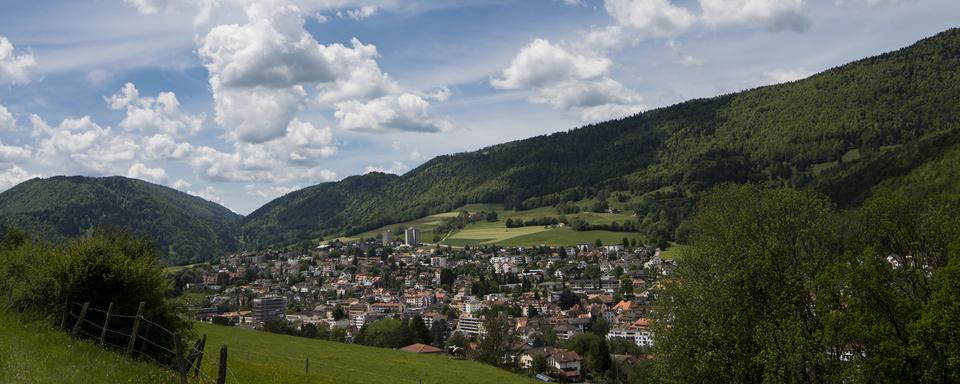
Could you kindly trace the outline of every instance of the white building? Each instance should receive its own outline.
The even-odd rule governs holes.
[[[626,339],[641,347],[653,347],[653,336],[649,329],[645,328],[623,328],[617,329],[615,328],[610,330],[607,336],[607,339],[620,338]]]
[[[405,230],[405,243],[410,246],[416,246],[420,244],[420,231],[414,227],[410,227]]]

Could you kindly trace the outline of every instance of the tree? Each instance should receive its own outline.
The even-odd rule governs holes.
[[[492,212],[487,213],[486,218],[487,221],[490,222],[494,222],[498,221],[498,216],[497,212],[494,211]]]
[[[591,372],[596,377],[603,377],[603,373],[610,368],[612,363],[605,338],[592,333],[583,333],[575,336],[566,343],[567,348],[576,352],[584,359],[584,363],[587,371]]]
[[[346,312],[340,304],[336,304],[332,313],[334,320],[338,321],[343,319],[347,316]]]
[[[590,332],[595,334],[602,338],[606,338],[606,337],[609,332],[610,328],[610,324],[606,319],[599,317],[593,317],[590,325]]]
[[[603,241],[602,243],[601,239],[596,239],[594,244],[596,248],[599,248],[603,247]]]
[[[340,342],[346,342],[346,329],[339,327],[335,327],[330,330],[329,337],[329,341]]]
[[[727,185],[704,196],[692,220],[695,230],[693,247],[688,249],[657,302],[661,307],[655,312],[656,354],[655,365],[659,374],[667,381],[692,382],[760,382],[766,378],[776,381],[800,381],[808,372],[823,372],[828,368],[822,356],[828,346],[821,344],[822,333],[814,326],[820,321],[810,309],[815,306],[814,297],[822,299],[821,294],[811,290],[813,279],[835,260],[837,247],[841,245],[836,225],[840,222],[828,200],[817,194],[787,190],[767,189],[752,185],[741,186]],[[791,345],[788,351],[778,346]]]
[[[365,324],[360,330],[354,338],[354,342],[358,344],[388,348],[400,348],[409,344],[407,337],[407,331],[405,323],[399,320],[391,318],[388,318]]]
[[[559,294],[558,305],[562,310],[568,310],[574,306],[579,304],[580,300],[579,296],[572,292],[568,289],[566,289]]]
[[[431,345],[443,349],[445,348],[445,341],[447,330],[447,324],[446,320],[442,319],[435,319],[432,324],[430,328],[430,338],[432,342]]]
[[[531,368],[531,372],[534,374],[538,374],[546,371],[548,367],[547,364],[547,360],[545,356],[541,353],[534,353],[532,357]]]
[[[515,342],[515,335],[507,317],[503,314],[497,311],[490,310],[485,313],[483,325],[486,333],[482,335],[479,345],[479,359],[489,364],[501,367],[506,367],[509,363],[509,357]]]
[[[432,344],[432,336],[429,329],[427,328],[421,315],[417,314],[410,321],[408,325],[408,332],[410,336],[410,342],[415,343]]]
[[[302,325],[300,332],[300,336],[308,338],[317,338],[318,333],[318,328],[315,324],[311,323],[307,323]]]
[[[445,345],[449,347],[454,346],[463,350],[467,349],[469,346],[469,342],[464,335],[460,332],[454,332],[446,341]]]

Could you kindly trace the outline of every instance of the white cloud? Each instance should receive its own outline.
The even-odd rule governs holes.
[[[157,131],[176,136],[180,134],[193,135],[201,129],[203,120],[205,116],[202,114],[194,116],[183,113],[179,110],[180,103],[173,92],[160,92],[157,97],[140,97],[137,89],[133,83],[126,83],[120,92],[104,99],[112,109],[126,109],[126,117],[120,122],[119,126],[128,131]]]
[[[158,184],[164,184],[168,181],[168,176],[165,170],[159,167],[153,168],[149,167],[142,163],[136,162],[131,165],[127,172],[127,177],[139,179]]]
[[[50,126],[38,116],[32,114],[33,130],[32,135],[40,140],[36,159],[61,173],[90,172],[101,174],[115,174],[124,172],[126,168],[120,168],[118,164],[136,159],[142,150],[131,137],[124,135],[115,135],[110,127],[101,127],[88,116],[75,119],[65,119],[56,127]]]
[[[25,84],[30,82],[32,74],[36,69],[37,65],[36,61],[33,55],[29,53],[16,55],[14,45],[5,37],[0,35],[0,84]]]
[[[608,58],[594,54],[575,54],[565,48],[538,38],[520,51],[500,78],[491,78],[491,84],[497,89],[522,89],[531,88],[537,90],[539,94],[531,100],[537,103],[548,104],[558,109],[564,109],[579,112],[582,121],[595,121],[609,117],[619,117],[626,111],[638,112],[644,109],[641,96],[607,75],[613,63]]]
[[[183,6],[185,2],[181,0],[124,0],[124,2],[133,7],[140,13],[149,15],[164,12],[172,12]]]
[[[244,186],[247,194],[261,197],[267,199],[273,199],[299,189],[296,187],[274,186],[255,185],[251,184],[251,185]]]
[[[348,100],[368,100],[390,94],[402,93],[402,88],[386,74],[382,72],[376,60],[379,56],[376,46],[369,44],[364,44],[354,37],[349,48],[341,44],[332,44],[324,48],[324,54],[332,70],[335,74],[333,81],[317,85],[317,102],[326,105]]]
[[[378,12],[378,7],[371,5],[366,5],[358,8],[337,12],[338,17],[344,18],[350,18],[356,20],[362,20],[370,17],[374,15]]]
[[[319,158],[335,154],[335,147],[319,144],[324,140],[295,144],[296,139],[284,138],[265,143],[234,143],[233,152],[224,152],[205,146],[197,147],[187,161],[198,175],[207,180],[233,182],[268,182],[279,185],[294,182],[307,185],[320,181],[327,181],[337,176],[334,172],[319,167]],[[292,126],[301,125],[294,129],[320,131],[310,124],[298,123]]]
[[[158,134],[143,139],[143,147],[147,158],[153,160],[178,160],[186,158],[193,151],[193,147],[190,143],[184,142],[177,143],[174,138],[166,134]]]
[[[761,26],[773,30],[791,29],[797,31],[803,31],[809,28],[811,22],[804,12],[804,0],[699,0],[703,13],[702,18],[705,24],[712,27],[729,26]]]
[[[784,83],[798,80],[811,76],[810,72],[802,68],[790,69],[784,69],[775,69],[764,72],[764,76],[772,83]]]
[[[187,193],[219,204],[223,204],[223,201],[218,190],[211,186],[207,186],[199,191],[188,191]]]
[[[315,90],[314,104],[324,108],[335,108],[344,121],[371,124],[360,128],[372,131],[392,130],[437,131],[447,123],[430,118],[428,110],[430,104],[421,97],[414,99],[378,67],[376,47],[353,39],[350,47],[339,44],[321,45],[304,28],[304,19],[296,6],[272,6],[256,3],[244,7],[248,22],[242,25],[234,24],[216,26],[198,42],[198,52],[210,75],[210,83],[214,94],[216,122],[229,130],[231,139],[244,142],[263,143],[281,137],[306,103],[311,91]],[[361,7],[358,15],[372,12]],[[357,129],[356,123],[345,128]]]
[[[171,185],[176,189],[182,191],[187,191],[187,189],[191,187],[192,184],[182,179],[178,179]]]
[[[669,0],[605,0],[605,7],[609,15],[615,19],[619,25],[631,28],[644,36],[657,37],[668,37],[681,34],[689,29],[696,21],[696,17],[685,8],[673,5]]]
[[[281,136],[299,110],[306,95],[303,85],[334,80],[334,74],[320,44],[303,29],[303,20],[297,8],[292,6],[273,7],[257,3],[245,7],[248,23],[215,26],[199,43],[198,53],[209,73],[215,104],[216,122],[232,133],[234,139],[249,142],[263,142]]]
[[[403,93],[399,95],[390,95],[364,102],[352,100],[336,104],[337,110],[334,114],[344,129],[373,132],[399,131],[438,132],[450,130],[451,126],[447,121],[434,119],[429,112],[430,103],[421,96],[409,93]]]
[[[410,168],[402,162],[398,161],[393,161],[389,167],[382,167],[370,165],[366,167],[363,173],[365,174],[373,172],[387,173],[400,175],[406,172]]]
[[[4,106],[0,104],[0,131],[11,131],[16,130],[17,127],[16,120],[10,111]]]
[[[32,148],[27,147],[23,147],[11,145],[6,145],[0,140],[0,164],[7,163],[12,163],[23,162],[31,159],[33,154]]]
[[[31,174],[22,168],[16,165],[11,165],[4,168],[0,168],[0,192],[4,191],[24,181],[39,176]]]
[[[451,90],[446,86],[442,86],[431,91],[427,93],[424,97],[429,100],[432,100],[440,102],[444,102],[450,99],[451,94]]]
[[[608,71],[612,65],[612,61],[605,57],[597,57],[574,54],[559,46],[555,45],[544,39],[537,39],[522,49],[512,61],[509,67],[504,70],[500,78],[492,78],[491,83],[495,88],[504,89],[519,89],[529,87],[537,87],[568,80],[586,80],[599,77]]]

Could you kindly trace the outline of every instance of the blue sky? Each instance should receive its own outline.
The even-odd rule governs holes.
[[[564,130],[675,103],[800,78],[857,59],[896,49],[955,26],[960,4],[955,0],[416,0],[110,0],[25,2],[0,0],[0,191],[29,178],[66,174],[130,176],[166,185],[221,203],[245,215],[276,196],[298,188],[375,170],[402,174],[434,156]]]

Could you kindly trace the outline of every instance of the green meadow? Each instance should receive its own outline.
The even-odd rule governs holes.
[[[535,383],[527,377],[476,362],[464,360],[456,360],[440,355],[422,355],[394,350],[281,335],[236,328],[197,323],[196,329],[198,333],[207,335],[207,354],[201,365],[205,376],[216,377],[220,345],[228,344],[228,383],[342,383],[346,384],[407,383],[411,384],[446,383],[506,384],[517,383]]]

